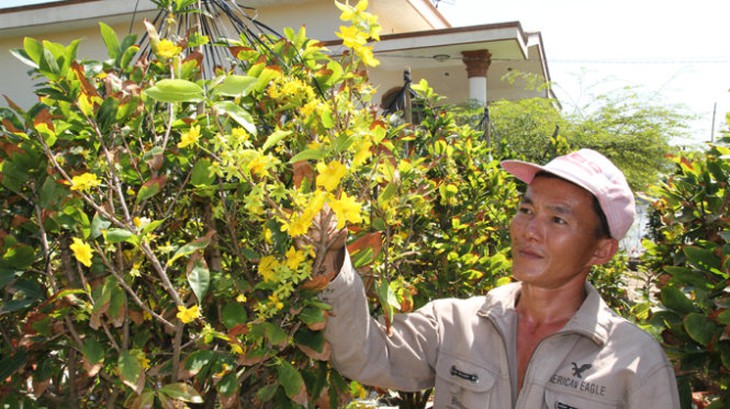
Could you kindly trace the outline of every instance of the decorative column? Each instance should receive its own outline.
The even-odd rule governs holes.
[[[466,66],[469,83],[469,95],[470,99],[478,101],[483,106],[487,106],[487,74],[491,61],[491,53],[486,49],[484,50],[462,51],[462,60]]]

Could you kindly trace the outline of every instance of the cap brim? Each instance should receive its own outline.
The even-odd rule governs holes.
[[[503,160],[500,164],[503,169],[525,183],[530,184],[533,180],[536,174],[542,171],[550,172],[543,167],[532,163],[518,160]]]

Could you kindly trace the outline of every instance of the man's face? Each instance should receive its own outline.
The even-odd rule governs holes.
[[[513,276],[524,283],[551,289],[578,282],[582,285],[592,265],[604,263],[612,256],[613,252],[606,258],[605,247],[613,239],[596,237],[595,233],[599,220],[593,208],[593,196],[582,188],[561,179],[545,177],[537,177],[528,187],[510,227],[512,240]]]

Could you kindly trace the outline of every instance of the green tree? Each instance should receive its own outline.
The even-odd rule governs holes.
[[[505,154],[541,163],[570,149],[591,148],[600,151],[610,158],[624,171],[631,186],[636,191],[645,191],[649,184],[658,181],[662,174],[671,170],[671,164],[665,157],[674,150],[671,144],[686,135],[686,126],[691,116],[682,113],[678,107],[666,107],[645,98],[630,87],[613,93],[599,96],[579,114],[562,114],[558,109],[556,101],[545,98],[538,98],[515,101],[497,101],[490,106],[490,114],[495,130],[496,139],[506,147]]]

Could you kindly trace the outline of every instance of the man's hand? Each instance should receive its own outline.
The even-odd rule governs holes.
[[[296,242],[300,245],[304,244],[313,246],[316,253],[316,257],[313,269],[313,275],[325,274],[330,281],[338,274],[344,261],[345,251],[345,247],[347,236],[347,228],[337,229],[337,217],[332,210],[326,205],[314,218],[311,226],[306,235]]]

